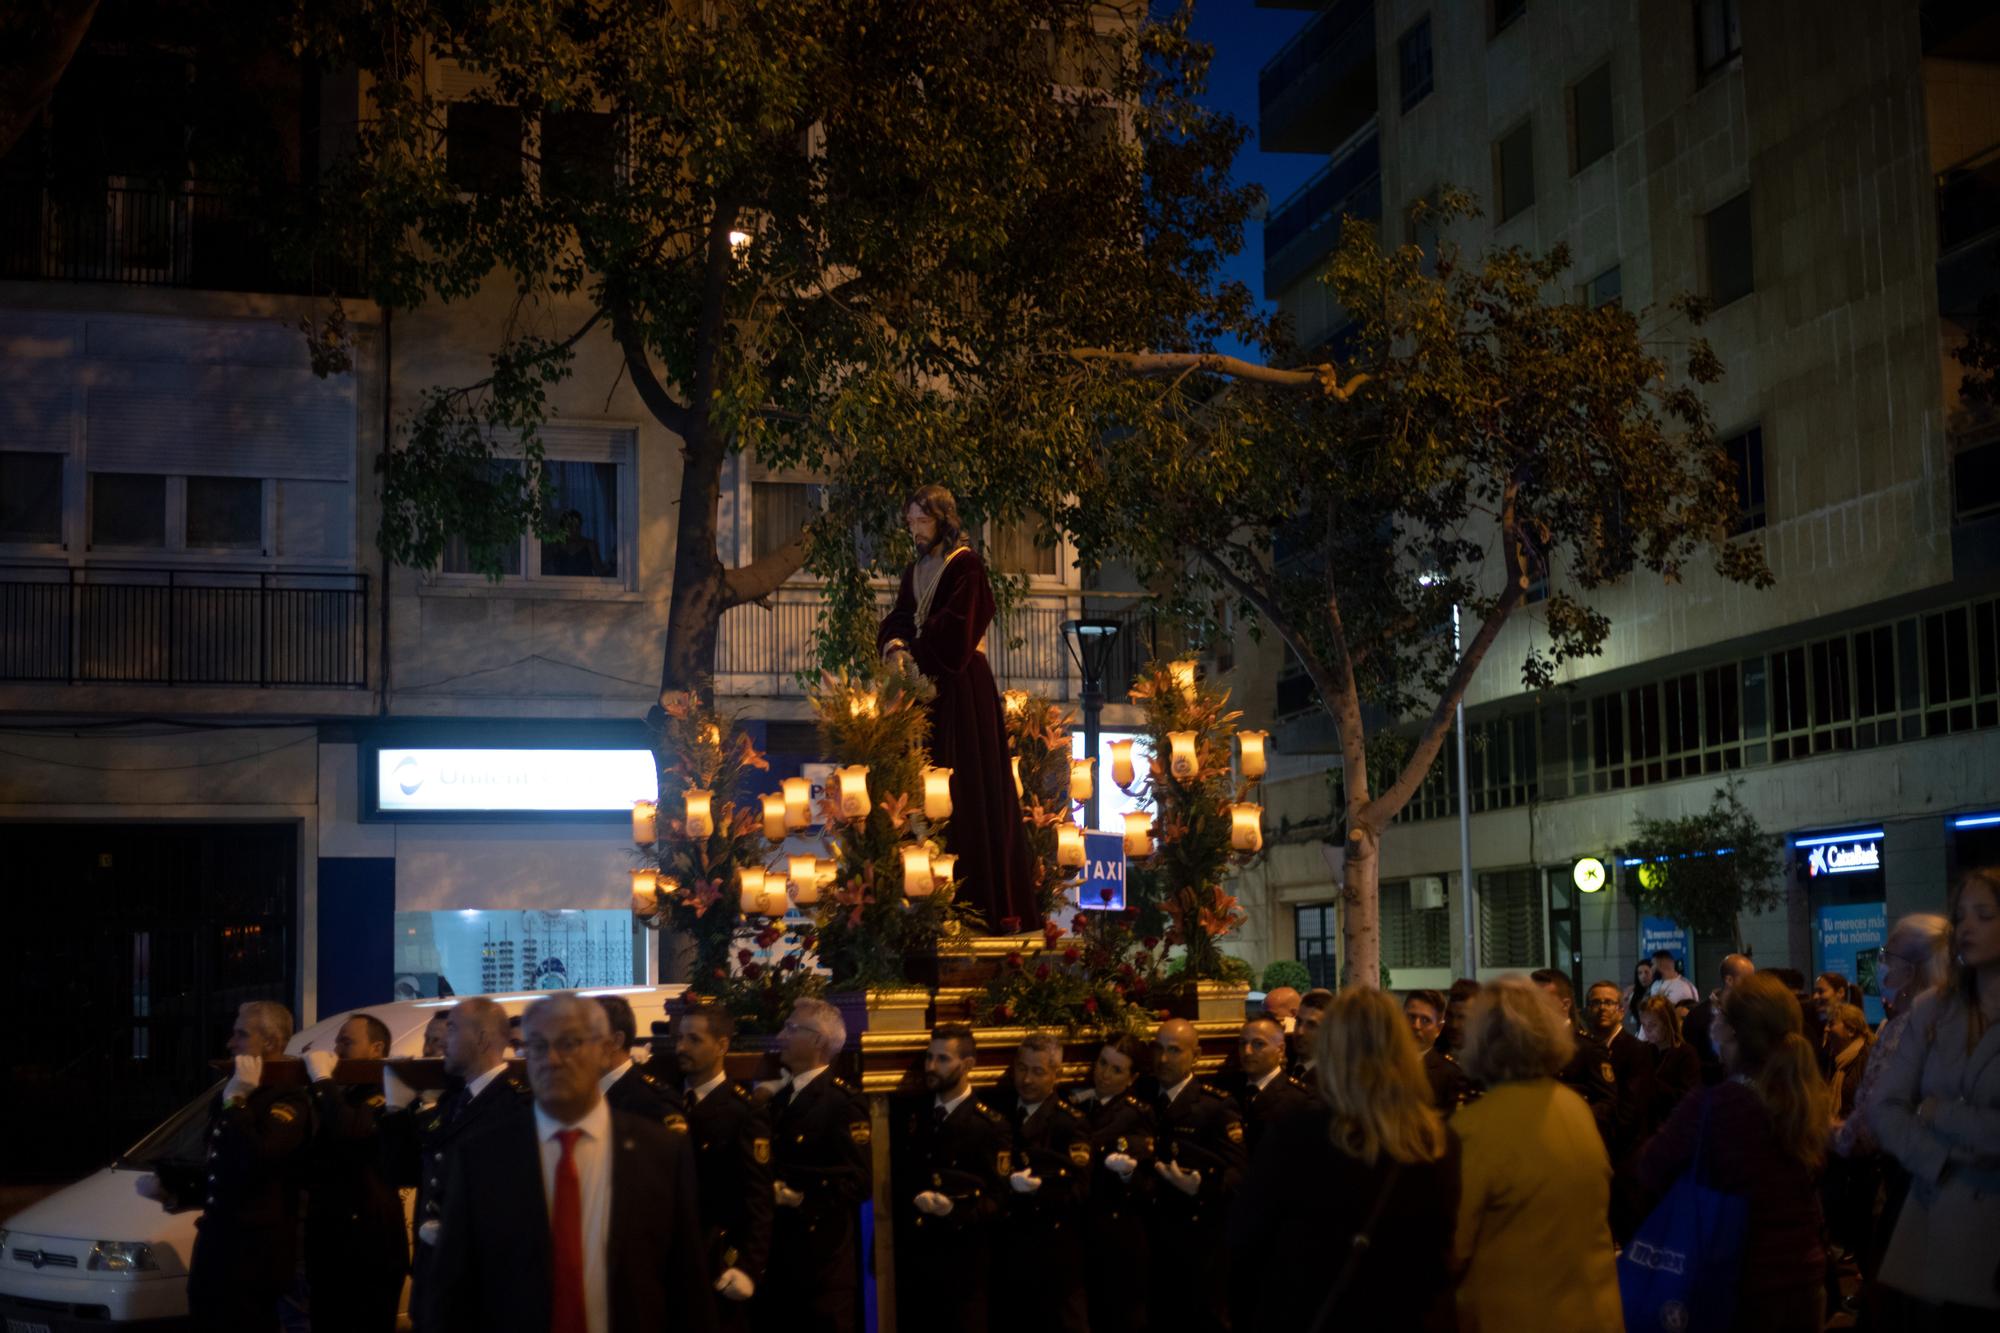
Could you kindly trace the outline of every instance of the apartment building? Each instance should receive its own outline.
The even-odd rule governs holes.
[[[1674,588],[1637,575],[1595,597],[1615,626],[1602,656],[1566,665],[1554,689],[1524,694],[1516,667],[1538,631],[1532,605],[1503,633],[1466,699],[1473,928],[1467,931],[1453,747],[1383,844],[1383,956],[1396,986],[1440,985],[1452,977],[1557,965],[1581,980],[1628,977],[1642,940],[1673,939],[1705,981],[1728,941],[1687,938],[1635,905],[1632,820],[1697,812],[1728,777],[1767,832],[1786,839],[1785,904],[1742,922],[1743,940],[1764,965],[1867,970],[1867,921],[1940,906],[1956,868],[2000,860],[2000,442],[1992,414],[1961,401],[1954,350],[2000,270],[2000,25],[1983,5],[1864,0],[1813,6],[1791,3],[1340,0],[1318,11],[1261,73],[1262,147],[1324,157],[1326,163],[1265,221],[1265,287],[1307,347],[1337,339],[1341,316],[1316,280],[1346,212],[1373,220],[1388,241],[1429,244],[1408,210],[1447,183],[1477,192],[1486,214],[1454,235],[1465,247],[1569,245],[1574,299],[1644,308],[1695,291],[1714,307],[1705,331],[1728,370],[1709,402],[1739,472],[1740,530],[1761,535],[1778,585],[1762,593],[1697,574]],[[1328,827],[1331,733],[1306,680],[1268,647],[1239,643],[1237,678],[1269,680],[1277,746],[1308,758],[1273,793],[1272,812],[1303,831],[1244,885],[1259,957],[1298,956],[1330,979],[1339,950],[1336,892],[1313,831]],[[1599,888],[1576,870],[1587,857],[1611,870]]]

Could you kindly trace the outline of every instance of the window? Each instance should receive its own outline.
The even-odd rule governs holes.
[[[1767,522],[1765,459],[1760,427],[1754,427],[1723,440],[1723,447],[1736,474],[1737,513],[1732,536],[1765,527]]]
[[[1494,146],[1494,172],[1499,221],[1504,222],[1528,209],[1535,201],[1532,141],[1532,121],[1521,124],[1499,140]]]
[[[156,475],[111,473],[90,474],[90,544],[94,547],[142,547],[163,548],[166,544],[166,477]]]
[[[473,574],[482,573],[474,559],[474,542],[466,536],[454,535],[447,542],[441,563],[441,572],[448,574]],[[522,550],[525,539],[515,536],[497,543],[498,572],[505,577],[519,577],[522,572]],[[488,473],[497,481],[511,473],[518,478],[523,466],[518,460],[495,460],[487,462]]]
[[[1613,265],[1589,280],[1585,285],[1583,302],[1593,310],[1622,304],[1622,270],[1620,265]]]
[[[1480,963],[1483,968],[1532,969],[1544,966],[1546,936],[1540,878],[1531,868],[1496,872],[1480,872],[1479,879]]]
[[[1956,518],[1966,520],[2000,511],[2000,438],[1991,438],[1977,443],[1961,444],[1953,456],[1953,487]]]
[[[512,194],[520,189],[522,173],[522,114],[519,108],[460,101],[448,104],[446,122],[446,163],[448,179],[457,190],[472,193]]]
[[[997,567],[1004,573],[1042,578],[1055,578],[1058,574],[1058,553],[1054,545],[1041,543],[1043,523],[1033,519],[993,526],[993,554]]]
[[[541,115],[539,153],[543,185],[546,193],[576,198],[601,198],[612,190],[616,172],[615,119],[608,113],[581,111],[547,111]]]
[[[1467,792],[1474,813],[1523,806],[1537,797],[1537,784],[1534,718],[1530,712],[1471,724],[1467,758]]]
[[[186,479],[185,544],[188,549],[213,550],[260,550],[263,546],[263,482],[253,478],[215,477],[190,477]]]
[[[1402,110],[1408,112],[1431,93],[1433,85],[1433,73],[1430,18],[1427,14],[1404,32],[1398,43],[1401,103]]]
[[[752,558],[760,558],[781,548],[799,534],[819,513],[818,488],[812,484],[764,481],[752,483]]]
[[[1387,882],[1380,886],[1381,963],[1389,968],[1448,968],[1450,964],[1451,931],[1443,878],[1427,877],[1419,880]]]
[[[62,542],[63,490],[63,457],[60,453],[0,452],[0,543],[55,544]]]
[[[1699,70],[1704,79],[1741,53],[1741,42],[1738,0],[1697,0],[1695,7],[1695,36]]]
[[[1296,944],[1295,952],[1297,959],[1307,967],[1314,987],[1336,989],[1338,985],[1338,961],[1341,945],[1338,932],[1337,909],[1333,903],[1302,906],[1295,909]]]
[[[1926,733],[1933,735],[1970,729],[1974,724],[1971,648],[1969,638],[1970,620],[1965,607],[1956,607],[1922,617],[1924,649],[1924,697]],[[1990,615],[1991,602],[1981,608]],[[1987,634],[1988,646],[1990,652],[1991,634]]]
[[[1496,35],[1524,16],[1527,8],[1527,0],[1490,0],[1490,35]]]
[[[1704,237],[1707,266],[1708,294],[1713,306],[1720,309],[1754,290],[1754,274],[1750,195],[1746,191],[1709,212],[1704,219]]]
[[[617,464],[606,462],[546,460],[543,469],[551,491],[551,501],[560,536],[540,542],[540,571],[546,577],[616,578],[619,574],[619,506]]]
[[[1609,153],[1614,144],[1611,68],[1608,62],[1578,81],[1570,90],[1571,172],[1576,173]]]

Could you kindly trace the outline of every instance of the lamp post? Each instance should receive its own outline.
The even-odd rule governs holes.
[[[1475,893],[1472,875],[1469,824],[1470,809],[1468,787],[1467,740],[1463,693],[1455,705],[1455,724],[1461,894],[1463,920],[1464,976],[1477,978],[1477,929]],[[1462,656],[1460,604],[1454,599],[1451,609],[1452,640],[1455,661]],[[1428,588],[1444,582],[1443,574],[1429,573],[1418,578],[1420,586]]]
[[[1103,619],[1071,619],[1062,623],[1065,641],[1079,669],[1081,680],[1080,700],[1084,717],[1086,758],[1095,760],[1098,756],[1101,711],[1105,701],[1104,676],[1111,649],[1120,628],[1117,621]],[[1101,782],[1095,782],[1085,805],[1085,826],[1094,830],[1097,826]]]

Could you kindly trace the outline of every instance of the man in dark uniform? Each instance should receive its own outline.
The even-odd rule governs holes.
[[[1152,1327],[1165,1333],[1210,1333],[1228,1328],[1223,1231],[1229,1202],[1246,1164],[1244,1126],[1231,1102],[1194,1078],[1199,1049],[1195,1027],[1183,1018],[1162,1021],[1152,1043],[1158,1090],[1155,1109],[1157,1127],[1155,1172],[1158,1177],[1151,1234],[1152,1272]]]
[[[227,1047],[236,1067],[209,1110],[206,1159],[200,1166],[162,1164],[155,1174],[140,1178],[139,1193],[162,1202],[172,1212],[202,1208],[188,1269],[187,1296],[194,1325],[206,1333],[269,1333],[278,1326],[279,1302],[295,1273],[298,1214],[295,1168],[310,1131],[310,1110],[300,1089],[280,1091],[262,1085],[264,1063],[282,1059],[292,1032],[291,1012],[272,1001],[251,1001],[240,1006]]]
[[[717,1294],[718,1324],[723,1330],[747,1330],[749,1300],[765,1279],[774,1211],[771,1169],[772,1145],[768,1115],[740,1084],[726,1078],[725,1063],[735,1026],[730,1012],[718,1005],[690,1009],[677,1021],[676,1062],[685,1079],[685,1113],[696,1161],[699,1209]]]
[[[306,1052],[314,1128],[306,1159],[305,1261],[312,1318],[320,1328],[388,1333],[395,1328],[398,1303],[409,1264],[409,1240],[399,1193],[383,1176],[379,1124],[386,1100],[375,1084],[334,1083],[331,1076],[340,1060],[386,1060],[391,1042],[388,1028],[372,1014],[355,1014],[339,1027],[331,1049]]]
[[[649,1118],[676,1132],[687,1132],[682,1095],[674,1081],[637,1062],[631,1053],[637,1042],[636,1019],[628,1001],[618,995],[601,995],[593,998],[605,1011],[613,1034],[604,1051],[605,1069],[600,1081],[600,1092],[613,1109]]]
[[[1310,1107],[1317,1098],[1307,1085],[1285,1071],[1285,1034],[1277,1022],[1267,1015],[1247,1020],[1239,1036],[1239,1061],[1242,1079],[1236,1102],[1246,1125],[1247,1151],[1254,1152],[1267,1129],[1282,1119]]]
[[[1403,1012],[1422,1057],[1424,1071],[1432,1091],[1435,1108],[1448,1117],[1471,1096],[1472,1082],[1451,1056],[1441,1049],[1440,1038],[1449,1004],[1439,992],[1429,989],[1418,989],[1407,993],[1403,1003]]]
[[[1034,1273],[1031,1283],[1003,1279],[994,1293],[997,1326],[1003,1329],[1055,1327],[1067,1333],[1087,1333],[1090,1327],[1083,1266],[1086,1256],[1082,1231],[1094,1160],[1089,1131],[1083,1116],[1054,1094],[1064,1058],[1061,1040],[1047,1033],[1032,1033],[1019,1044],[1012,1067],[1013,1096],[1009,1116],[1015,1152],[1001,1219],[998,1271],[1005,1275]]]
[[[893,1181],[898,1203],[898,1327],[917,1333],[984,1333],[988,1326],[989,1274],[998,1218],[1013,1174],[1012,1137],[1006,1118],[972,1096],[971,1073],[976,1061],[976,1043],[969,1025],[950,1023],[934,1027],[924,1065],[927,1096],[899,1137]]]
[[[1608,1153],[1617,1158],[1619,1136],[1617,1120],[1619,1098],[1616,1075],[1607,1050],[1576,1023],[1573,986],[1567,974],[1555,969],[1544,968],[1531,973],[1531,979],[1548,995],[1576,1035],[1576,1050],[1571,1060],[1557,1075],[1557,1080],[1581,1095],[1591,1110]]]
[[[386,1065],[383,1086],[386,1108],[380,1122],[384,1175],[397,1188],[415,1187],[416,1242],[412,1256],[410,1314],[419,1333],[436,1327],[437,1294],[429,1277],[445,1201],[444,1182],[451,1152],[472,1130],[510,1114],[526,1114],[530,1093],[526,1083],[507,1069],[506,1055],[510,1042],[509,1016],[501,1006],[481,996],[460,999],[448,1012],[443,1062],[451,1088],[435,1106],[419,1110],[412,1089]]]
[[[859,1325],[858,1209],[870,1189],[872,1132],[868,1111],[857,1093],[834,1077],[828,1067],[847,1042],[845,1024],[836,1008],[822,1000],[806,999],[797,1002],[778,1038],[779,1059],[787,1074],[768,1102],[772,1125],[772,1170],[775,1210],[768,1272],[752,1309],[753,1324],[764,1333],[798,1333],[802,1330],[853,1333]]]
[[[1139,1333],[1148,1327],[1149,1262],[1148,1215],[1157,1177],[1153,1171],[1155,1128],[1151,1109],[1131,1092],[1145,1052],[1137,1038],[1127,1035],[1107,1040],[1096,1054],[1090,1086],[1071,1093],[1071,1102],[1084,1110],[1089,1123],[1094,1164],[1086,1211],[1086,1281],[1090,1327],[1094,1333]]]

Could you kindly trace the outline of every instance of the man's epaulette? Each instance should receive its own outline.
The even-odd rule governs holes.
[[[973,1103],[984,1116],[991,1121],[1000,1124],[1007,1124],[1007,1117],[982,1101],[974,1098]]]
[[[747,1101],[751,1100],[751,1094],[741,1083],[725,1079],[724,1086],[739,1100]]]
[[[517,1095],[525,1098],[532,1096],[532,1090],[526,1080],[519,1075],[510,1071],[500,1077],[506,1086]]]

